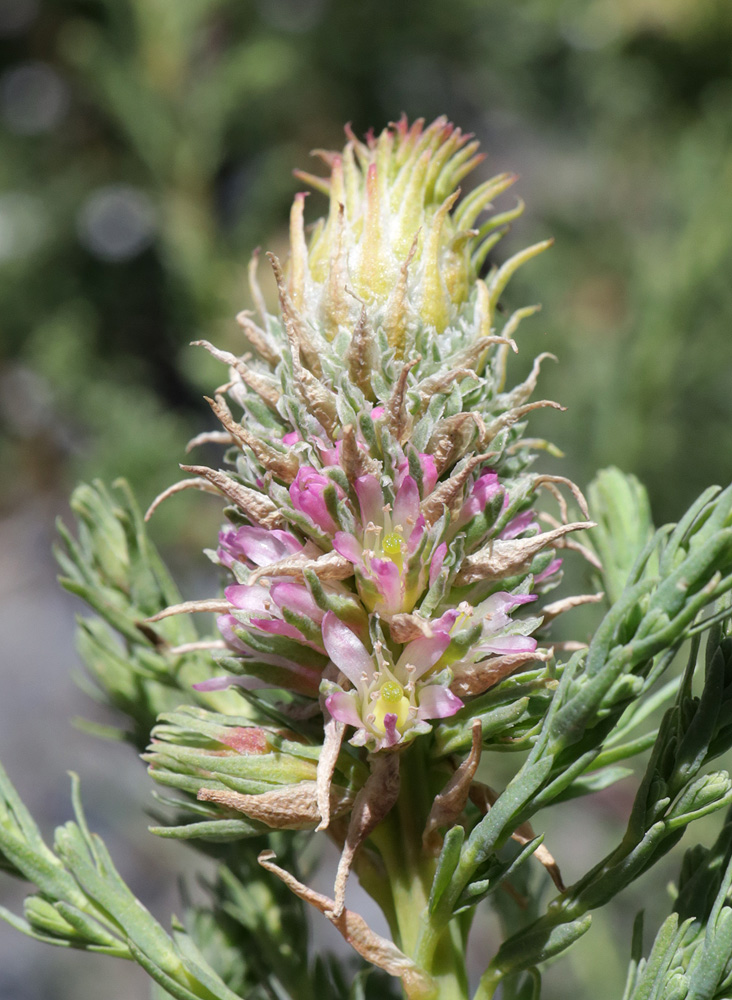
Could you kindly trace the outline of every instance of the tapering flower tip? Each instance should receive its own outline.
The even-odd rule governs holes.
[[[357,730],[349,742],[373,751],[400,746],[430,729],[428,720],[450,716],[463,707],[463,703],[449,688],[451,676],[448,670],[435,674],[434,668],[450,644],[450,636],[445,632],[435,632],[432,636],[419,638],[406,644],[395,664],[389,659],[385,650],[377,646],[371,655],[356,635],[332,612],[327,612],[322,623],[323,642],[331,660],[346,679],[347,687],[327,681],[322,682],[321,689],[326,695],[326,707],[333,717]]]
[[[298,176],[315,188],[328,194],[330,202],[326,220],[315,228],[307,246],[303,221],[303,194],[296,195],[291,217],[291,252],[287,285],[292,302],[302,315],[332,339],[342,325],[355,322],[364,303],[372,323],[382,325],[398,354],[404,350],[405,331],[421,324],[441,332],[457,320],[488,249],[502,233],[502,228],[518,211],[478,221],[482,213],[491,208],[491,200],[516,181],[514,175],[502,174],[480,185],[458,204],[460,181],[482,161],[476,140],[441,117],[426,127],[422,118],[409,125],[405,117],[362,142],[347,128],[347,144],[341,153],[319,154],[332,170],[329,179],[295,171]]]

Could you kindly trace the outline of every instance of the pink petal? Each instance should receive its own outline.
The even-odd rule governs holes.
[[[311,594],[303,584],[282,582],[271,585],[270,594],[276,605],[280,608],[286,607],[298,614],[304,615],[319,623],[322,619],[324,613],[315,601]]]
[[[406,529],[413,529],[420,514],[420,500],[418,488],[415,480],[408,474],[399,487],[396,494],[393,512],[393,520],[395,524],[401,525]]]
[[[448,610],[438,619],[431,622],[432,630],[443,632],[449,634],[456,622],[464,613],[456,608]]]
[[[333,718],[346,724],[358,728],[362,728],[363,724],[358,711],[358,698],[354,692],[336,692],[327,696],[325,703],[327,709]]]
[[[471,495],[462,506],[458,517],[455,523],[457,527],[462,527],[474,517],[482,512],[484,508],[477,497]]]
[[[354,536],[344,532],[337,532],[334,537],[333,542],[333,546],[336,551],[355,565],[359,566],[363,566],[362,555],[363,548]]]
[[[282,441],[286,446],[290,446],[301,440],[300,435],[297,431],[292,431],[283,435]]]
[[[481,607],[486,609],[489,615],[494,611],[503,611],[508,612],[516,608],[521,604],[531,604],[531,602],[536,600],[536,594],[510,594],[503,590],[499,590],[484,601]]]
[[[546,569],[537,575],[534,579],[534,583],[543,583],[551,576],[558,572],[562,565],[562,558],[557,558],[550,562]]]
[[[538,524],[535,519],[535,515],[533,511],[529,510],[522,513],[513,518],[500,533],[501,539],[512,539],[531,528],[539,528]]]
[[[482,473],[476,481],[473,487],[472,494],[478,501],[480,505],[480,509],[483,510],[496,494],[502,490],[496,473],[491,470]]]
[[[316,469],[310,466],[301,466],[294,481],[289,488],[290,497],[294,507],[306,515],[326,533],[331,533],[338,529],[329,513],[323,497],[324,490],[330,485],[330,480]]]
[[[298,553],[304,546],[289,532],[278,529],[269,530],[258,526],[245,526],[237,530],[235,546],[245,557],[258,566],[270,565],[288,555]]]
[[[236,536],[236,530],[230,527],[222,529],[219,533],[219,546],[217,550],[217,556],[220,562],[228,568],[231,568],[238,559],[241,553],[235,548]]]
[[[397,613],[401,611],[403,602],[402,583],[400,572],[396,564],[389,560],[374,558],[371,562],[371,578],[382,598],[385,611],[392,613]]]
[[[341,442],[340,441],[336,443],[335,447],[329,447],[325,445],[318,444],[320,455],[323,465],[327,467],[336,466],[340,463]]]
[[[407,544],[407,550],[409,556],[417,549],[419,545],[426,526],[426,522],[424,516],[420,513],[408,537]]]
[[[296,627],[289,623],[277,618],[266,619],[260,618],[251,618],[251,625],[269,634],[278,635],[293,639],[302,643],[305,637]]]
[[[536,600],[536,595],[512,595],[506,592],[497,592],[477,606],[474,613],[477,618],[490,619],[490,625],[494,630],[505,626],[509,621],[509,613],[516,607]]]
[[[331,660],[356,687],[360,687],[362,675],[366,673],[367,679],[372,680],[375,671],[372,657],[357,637],[333,612],[329,611],[324,616],[322,626],[324,646]]]
[[[423,686],[419,692],[419,699],[418,718],[423,719],[445,718],[453,715],[463,707],[464,703],[447,688],[437,684]]]
[[[380,405],[373,407],[370,413],[372,420],[376,420],[381,418],[385,412],[385,407]]]
[[[364,528],[370,521],[378,525],[383,524],[383,512],[384,498],[379,480],[372,474],[356,478],[355,487],[361,510],[362,520]]]
[[[429,576],[429,585],[432,586],[439,575],[442,568],[447,551],[447,546],[446,542],[442,542],[434,551],[430,565]]]
[[[217,621],[217,627],[227,645],[236,652],[247,654],[251,651],[234,632],[235,627],[241,629],[241,623],[230,614],[218,616]]]
[[[430,637],[421,637],[407,644],[397,662],[396,669],[405,669],[408,663],[415,667],[415,671],[411,675],[414,679],[418,679],[438,662],[450,643],[450,636],[443,632],[438,632]]]
[[[314,467],[305,465],[300,467],[292,485],[297,490],[306,491],[304,490],[314,489],[328,485],[329,481],[324,474]]]
[[[491,469],[482,473],[473,485],[470,495],[462,508],[456,523],[458,527],[465,525],[471,519],[484,511],[495,495],[503,490],[499,483],[497,476]],[[504,491],[504,506],[508,499],[507,495]]]
[[[267,530],[271,537],[275,539],[277,543],[281,548],[283,554],[293,554],[301,551],[303,547],[303,543],[298,540],[291,532],[280,529],[261,529]]]
[[[329,512],[322,494],[311,491],[303,491],[298,494],[291,493],[293,504],[298,510],[305,514],[319,527],[327,534],[337,530],[337,526]]]
[[[420,453],[419,458],[422,470],[423,482],[423,495],[427,495],[433,491],[437,483],[438,475],[435,459],[433,455]]]
[[[397,719],[397,715],[394,713],[387,713],[384,717],[384,726],[387,746],[393,746],[397,744],[401,738],[401,735],[396,727]]]
[[[255,612],[268,611],[271,603],[269,589],[259,585],[235,584],[226,588],[224,593],[227,601],[234,607],[240,610]]]

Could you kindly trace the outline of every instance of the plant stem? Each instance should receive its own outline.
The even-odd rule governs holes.
[[[436,859],[422,849],[422,834],[434,797],[429,774],[429,761],[424,748],[416,741],[401,759],[401,786],[399,800],[389,816],[371,837],[379,849],[386,869],[393,898],[398,943],[402,950],[411,957],[415,957],[435,871]],[[434,937],[424,969],[437,983],[436,997],[440,1000],[469,1000],[465,962],[465,942],[457,924],[454,922]]]
[[[489,966],[481,978],[478,988],[474,996],[473,1000],[492,1000],[499,985],[504,975],[497,968]]]

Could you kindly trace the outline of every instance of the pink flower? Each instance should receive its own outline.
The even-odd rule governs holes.
[[[277,529],[269,530],[259,526],[244,526],[237,529],[229,526],[220,531],[217,555],[220,562],[229,569],[238,561],[260,566],[268,565],[302,550],[304,545],[290,532]]]
[[[545,584],[550,583],[555,585],[559,581],[551,578],[558,575],[561,569],[563,560],[560,558],[554,558],[544,570],[535,576],[533,584],[541,586],[542,591],[548,589]]]
[[[334,488],[340,497],[344,496],[342,490],[327,477],[311,466],[301,466],[294,481],[289,488],[290,497],[294,507],[305,515],[325,533],[331,535],[338,531],[339,527],[328,510],[324,495],[325,491],[329,486]]]
[[[426,720],[451,716],[464,705],[449,689],[449,673],[435,677],[433,669],[450,642],[449,635],[440,632],[408,642],[395,665],[390,661],[381,645],[377,643],[372,656],[350,629],[330,611],[323,618],[323,639],[326,650],[332,661],[350,683],[349,689],[325,680],[320,688],[327,692],[326,706],[333,717],[355,728],[356,732],[350,742],[356,746],[366,745],[373,751],[402,744],[431,728]]]
[[[498,651],[505,638],[520,639],[526,649],[536,649],[536,639],[520,634],[500,635],[523,624],[516,622],[510,617],[510,613],[518,607],[535,601],[537,597],[533,594],[512,594],[505,592],[496,592],[475,607],[465,603],[444,613],[441,617],[431,623],[433,629],[444,631],[451,635],[476,627],[480,629],[480,634],[470,637],[470,651]],[[450,662],[456,658],[450,655],[459,649],[457,642],[454,648],[449,649],[444,662]],[[532,619],[529,624],[537,626]],[[497,650],[489,649],[495,645]]]
[[[482,514],[495,497],[502,494],[503,498],[502,510],[505,511],[510,502],[509,494],[500,483],[497,474],[491,470],[484,470],[475,482],[470,493],[452,527],[453,532],[465,527],[472,519]],[[505,540],[513,539],[530,530],[540,530],[533,511],[527,510],[513,517],[500,532],[499,537]]]
[[[216,690],[234,684],[250,689],[265,687],[293,690],[316,698],[325,660],[321,659],[325,652],[320,635],[320,626],[324,613],[318,606],[305,586],[287,579],[280,578],[270,586],[235,584],[226,588],[225,596],[231,607],[231,612],[217,617],[217,626],[228,647],[241,657],[243,676],[215,678],[205,682],[204,690]]]
[[[519,514],[508,523],[500,533],[501,539],[513,539],[527,531],[532,529],[539,530],[539,526],[535,514],[532,510],[528,510]]]
[[[324,661],[317,655],[324,653],[322,644],[308,640],[298,628],[281,617],[282,608],[293,595],[281,589],[277,595],[279,603],[270,597],[270,593],[266,588],[255,585],[233,585],[224,591],[232,606],[232,613],[217,616],[217,626],[228,647],[241,659],[241,675],[216,677],[193,686],[198,690],[219,690],[234,685],[250,690],[261,688],[279,688],[296,691],[311,697],[317,697]],[[282,648],[284,639],[285,644],[295,642],[301,647],[308,646],[307,655],[287,655],[289,651]],[[286,582],[279,587],[290,587]]]
[[[417,484],[411,476],[405,475],[397,489],[393,509],[385,503],[383,491],[378,479],[371,474],[357,478],[355,486],[361,513],[360,524],[355,535],[340,531],[334,537],[334,547],[339,554],[353,563],[360,596],[369,610],[389,614],[411,611],[426,585],[431,553],[424,551],[425,520],[420,510],[420,499]]]
[[[286,620],[284,612],[287,608],[291,620],[296,616],[319,625],[322,621],[324,613],[318,606],[304,584],[280,580],[268,586],[238,584],[226,587],[225,597],[235,611],[233,615],[221,616],[228,619],[233,617],[235,621],[266,633],[283,636],[323,652],[322,643],[308,638],[294,622]],[[236,617],[236,610],[245,613]]]
[[[438,475],[436,464],[434,456],[424,453],[418,453],[418,457],[422,473],[422,494],[424,498],[433,491],[437,483]],[[409,471],[409,463],[406,457],[399,464],[397,469],[398,473],[397,486],[402,484]]]
[[[457,683],[468,673],[479,686],[479,678],[486,677],[486,684],[478,690],[483,690],[497,680],[493,666],[497,657],[516,654],[528,660],[537,647],[537,641],[530,633],[536,630],[542,622],[540,618],[513,620],[509,614],[518,607],[536,600],[535,594],[512,594],[498,591],[475,607],[465,603],[447,611],[438,619],[431,623],[433,629],[444,631],[450,635],[451,641],[437,667],[449,666]]]
[[[319,631],[323,613],[304,584],[287,577],[278,577],[266,585],[236,583],[226,588],[225,596],[232,610],[218,617],[217,626],[228,647],[243,660],[242,669],[248,676],[212,678],[202,690],[214,690],[234,684],[250,689],[261,687],[281,687],[316,696],[322,670],[324,651]],[[245,526],[240,528],[227,527],[220,532],[218,555],[220,562],[231,568],[237,561],[252,567],[266,566],[304,550],[305,546],[289,532],[277,529],[268,530],[259,526]],[[308,655],[298,656],[298,647],[309,647]]]
[[[508,495],[499,481],[496,473],[491,470],[484,470],[473,485],[471,492],[454,523],[454,528],[458,529],[462,528],[476,516],[483,513],[494,497],[502,493],[504,497],[503,505],[505,509],[509,501]]]

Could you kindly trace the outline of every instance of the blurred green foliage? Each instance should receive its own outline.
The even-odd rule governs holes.
[[[339,147],[345,120],[359,132],[397,117],[445,114],[477,134],[490,156],[485,170],[517,169],[530,214],[516,225],[522,245],[553,233],[558,244],[517,282],[508,305],[541,300],[545,310],[522,335],[521,365],[546,346],[562,361],[544,375],[544,391],[570,406],[567,417],[537,416],[535,429],[559,442],[568,455],[566,472],[586,483],[599,465],[617,463],[649,484],[657,521],[673,517],[708,483],[726,475],[719,453],[732,417],[730,384],[732,300],[732,8],[723,0],[529,0],[521,4],[468,0],[426,4],[411,0],[123,0],[4,0],[0,5],[0,411],[0,460],[5,468],[0,503],[22,502],[32,489],[67,488],[80,475],[126,475],[145,501],[174,478],[186,438],[213,421],[199,397],[222,377],[219,369],[185,344],[202,335],[231,349],[241,345],[232,316],[250,304],[244,281],[245,263],[258,243],[277,250],[293,191],[292,163],[307,167],[310,147]],[[313,219],[324,205],[316,193],[307,207]]]

